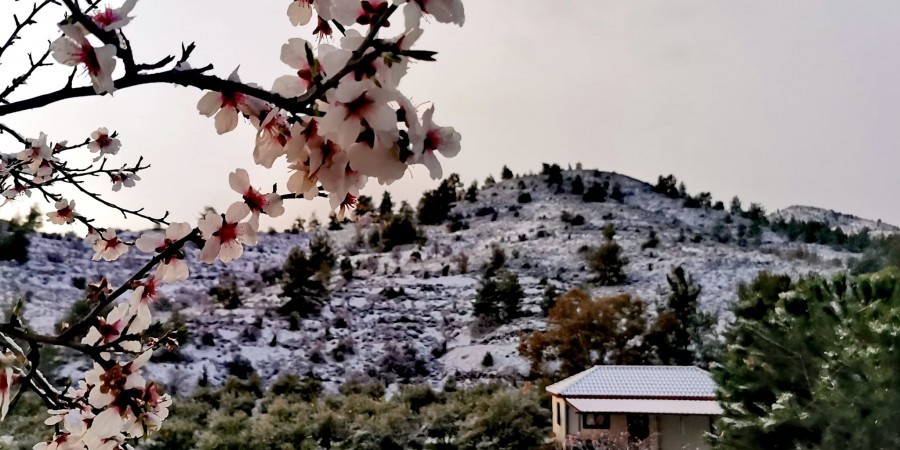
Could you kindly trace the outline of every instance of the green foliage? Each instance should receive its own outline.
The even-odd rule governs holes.
[[[41,213],[36,207],[32,207],[28,215],[24,218],[16,217],[9,221],[0,220],[0,261],[15,261],[21,264],[28,261],[28,250],[29,242],[28,235],[32,233],[39,228]]]
[[[212,297],[226,309],[234,309],[239,308],[242,304],[242,300],[240,295],[240,291],[234,278],[229,276],[220,281],[219,285],[213,287],[209,289],[208,294]]]
[[[469,187],[466,191],[465,196],[465,200],[469,202],[476,202],[478,195],[478,187],[477,182],[473,181]]]
[[[503,247],[496,243],[491,244],[491,258],[484,268],[484,277],[489,278],[494,277],[503,267],[504,269],[507,260],[507,256]]]
[[[771,223],[770,226],[772,230],[785,236],[791,241],[797,241],[827,245],[835,249],[858,253],[865,251],[872,241],[868,228],[856,233],[848,235],[839,227],[833,227],[824,222],[810,221],[797,221],[792,218],[789,222],[782,219]]]
[[[340,267],[341,275],[346,281],[351,281],[354,277],[353,265],[351,260],[347,257],[343,257],[340,263]]]
[[[382,196],[378,211],[380,216],[387,217],[393,214],[394,204],[391,196],[389,192],[385,191]]]
[[[482,324],[488,325],[505,324],[521,315],[520,306],[524,293],[515,274],[505,271],[496,276],[483,278],[473,303],[474,313]]]
[[[547,179],[546,181],[548,186],[554,186],[552,185],[561,186],[563,182],[562,168],[557,164],[550,165],[545,163],[542,166],[542,175],[546,175]]]
[[[888,267],[900,268],[900,235],[890,235],[872,239],[864,253],[860,258],[852,263],[852,273],[857,274],[874,273]]]
[[[665,176],[659,175],[657,183],[653,188],[654,192],[661,194],[673,199],[679,198],[682,194],[679,192],[678,183],[676,177],[670,174],[671,175]]]
[[[286,315],[296,313],[303,317],[308,317],[318,313],[323,305],[324,299],[327,294],[327,288],[319,272],[322,263],[317,267],[302,248],[295,247],[290,252],[284,266],[282,281],[282,297],[287,299],[286,303],[279,308],[279,314]]]
[[[709,339],[714,322],[712,316],[699,308],[698,299],[702,288],[679,266],[675,268],[671,274],[667,276],[670,292],[665,305],[659,312],[658,316],[651,329],[647,341],[654,349],[660,363],[666,365],[705,365],[711,351],[706,343]]]
[[[737,320],[727,334],[727,348],[712,372],[720,387],[720,397],[725,413],[718,425],[720,433],[716,443],[721,449],[794,449],[897,448],[900,444],[900,433],[895,425],[900,423],[900,379],[897,369],[900,365],[900,336],[896,332],[896,324],[900,322],[900,281],[896,270],[849,279],[841,274],[830,281],[812,279],[793,284],[786,278],[764,274],[751,285],[742,287],[734,311]]]
[[[398,246],[424,242],[424,236],[416,227],[411,213],[402,213],[393,216],[384,223],[380,230],[378,240],[382,251],[389,251]],[[372,243],[371,237],[369,242]]]
[[[608,183],[605,182],[601,183],[596,182],[591,185],[583,195],[582,200],[587,203],[601,203],[606,201],[608,197]]]
[[[571,184],[571,193],[575,195],[583,195],[585,187],[581,175],[576,175]]]
[[[597,282],[605,286],[612,286],[621,284],[626,280],[626,276],[624,272],[624,268],[628,261],[622,255],[622,248],[612,237],[615,233],[614,229],[609,224],[604,231],[604,235],[607,240],[602,245],[591,252],[588,256],[588,265],[591,271],[595,273]]]
[[[425,192],[420,200],[417,215],[420,223],[426,225],[437,225],[446,221],[451,210],[459,198],[458,191],[462,186],[458,174],[452,174],[443,180],[437,188],[433,190]]]

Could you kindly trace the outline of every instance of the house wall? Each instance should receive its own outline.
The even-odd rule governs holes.
[[[553,396],[551,398],[551,404],[553,439],[562,446],[565,442],[566,436],[566,432],[569,420],[569,410],[573,409],[561,398]],[[561,424],[557,417],[557,408],[560,408],[561,416]]]
[[[610,419],[610,427],[607,429],[591,429],[582,427],[583,422],[580,414],[571,407],[569,407],[569,414],[567,418],[567,435],[576,436],[582,439],[597,439],[605,437],[614,440],[620,445],[624,447],[627,443],[628,435],[627,416],[623,414],[611,414]],[[649,417],[649,428],[650,436],[647,441],[648,445],[646,450],[660,450],[657,445],[657,436],[659,432],[659,425],[657,416],[651,414]]]
[[[707,450],[711,448],[704,438],[704,434],[710,431],[712,417],[700,415],[659,415],[659,450]]]

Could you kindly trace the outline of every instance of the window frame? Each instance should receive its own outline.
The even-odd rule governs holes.
[[[581,413],[582,418],[581,422],[582,428],[587,429],[610,429],[611,415],[608,413],[586,412],[588,413]],[[589,415],[594,417],[594,425],[589,425],[587,420]],[[597,425],[597,420],[598,416],[603,418],[603,422],[601,425]]]

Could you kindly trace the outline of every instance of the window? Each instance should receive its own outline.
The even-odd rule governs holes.
[[[556,406],[556,417],[557,425],[561,425],[561,412],[560,403],[557,403]]]
[[[606,413],[582,413],[582,422],[583,428],[588,429],[610,429],[610,415]]]

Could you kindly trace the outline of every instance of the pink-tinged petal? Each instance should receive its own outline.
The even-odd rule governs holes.
[[[109,44],[95,49],[96,58],[100,65],[100,70],[98,74],[91,76],[94,89],[97,94],[109,93],[111,94],[116,90],[113,82],[112,75],[117,63],[115,58],[116,50],[115,46]]]
[[[199,113],[208,117],[212,117],[221,107],[222,103],[222,97],[220,93],[216,92],[208,92],[202,96],[197,106]]]
[[[222,220],[221,216],[213,212],[207,212],[200,220],[198,223],[198,228],[200,229],[203,239],[210,239],[213,235],[222,225]]]
[[[290,38],[288,42],[282,45],[280,57],[281,61],[290,67],[298,70],[309,67],[306,54],[307,47],[312,48],[308,41],[300,38]],[[295,1],[294,3],[299,3]]]
[[[312,9],[308,2],[295,0],[290,5],[288,9],[287,14],[292,25],[297,26],[308,24],[312,16]]]
[[[107,406],[111,404],[114,400],[114,396],[108,393],[103,393],[99,386],[95,386],[91,391],[88,397],[88,401],[90,405],[96,408],[102,408]]]
[[[442,178],[442,174],[443,174],[441,165],[436,156],[432,151],[427,151],[423,153],[421,159],[421,163],[427,167],[429,171],[431,178],[436,180]]]
[[[422,11],[419,7],[415,2],[408,2],[404,8],[405,24],[407,29],[411,29],[418,28],[420,24],[420,20],[422,15]]]
[[[238,240],[243,243],[247,245],[256,245],[257,241],[257,233],[256,228],[250,223],[242,223],[237,225],[237,230]]]
[[[227,263],[233,260],[239,258],[243,252],[243,248],[240,242],[235,241],[231,241],[222,244],[219,254],[219,259],[223,262]]]
[[[377,104],[373,104],[368,114],[366,114],[366,119],[369,124],[369,126],[378,131],[394,131],[397,127],[397,117],[395,112],[385,103],[379,103]]]
[[[101,440],[109,438],[119,433],[125,422],[118,410],[114,408],[108,408],[95,417],[88,432],[93,436]]]
[[[229,223],[234,223],[238,222],[247,216],[250,212],[250,208],[246,203],[242,202],[236,202],[231,204],[226,212],[225,216],[225,220]]]
[[[172,223],[169,227],[166,232],[166,238],[175,241],[182,239],[188,235],[192,231],[192,227],[188,223],[184,222],[178,223]]]
[[[132,373],[127,380],[126,384],[126,388],[141,387],[146,384],[143,379],[136,375],[138,369],[144,366],[150,359],[153,353],[153,350],[149,350],[136,357],[130,364],[130,368]],[[138,378],[131,378],[136,376]]]
[[[140,236],[135,242],[135,246],[141,251],[147,253],[155,253],[157,249],[163,245],[165,241],[165,236],[157,232],[149,232]]]
[[[233,172],[229,174],[229,183],[232,189],[239,194],[244,195],[251,186],[248,173],[245,169],[239,168]]]
[[[219,110],[215,117],[215,126],[218,134],[223,134],[232,131],[236,128],[238,121],[238,114],[237,110],[231,107],[226,107]]]
[[[279,77],[274,81],[272,89],[274,93],[286,98],[292,98],[297,97],[306,92],[307,88],[304,80],[295,75],[286,75]]]
[[[207,239],[205,243],[203,248],[199,254],[198,259],[203,262],[209,264],[214,263],[220,252],[221,246],[221,240],[217,237],[212,237]]]
[[[267,202],[267,206],[264,208],[264,212],[271,217],[279,217],[286,211],[283,205],[283,201],[280,195],[273,193],[266,195]]]

